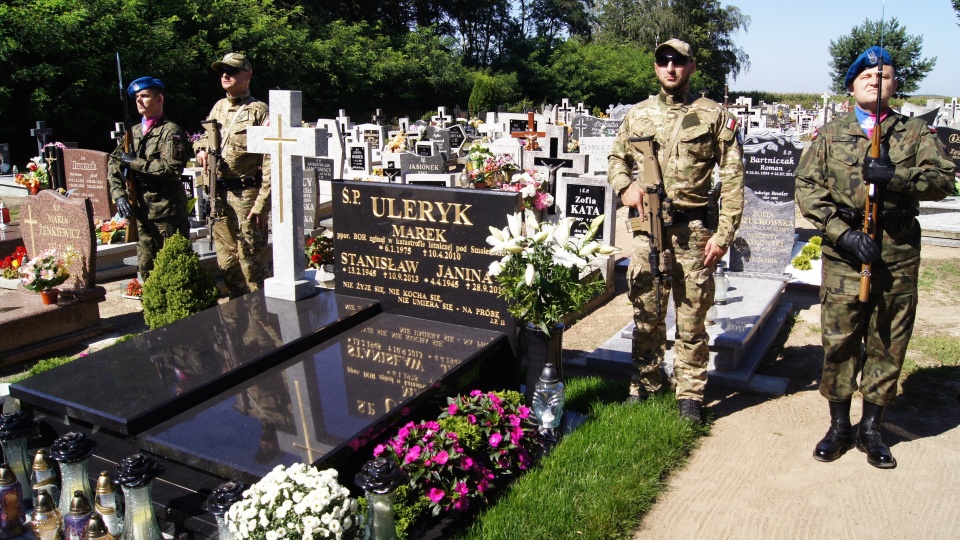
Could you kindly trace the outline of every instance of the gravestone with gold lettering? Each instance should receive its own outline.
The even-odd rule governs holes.
[[[102,151],[66,148],[62,150],[63,168],[67,191],[74,190],[72,196],[76,198],[84,197],[91,200],[94,220],[109,220],[113,214],[109,191],[108,174],[108,168],[109,154]]]
[[[38,195],[26,198],[21,207],[20,218],[22,237],[30,259],[49,249],[64,250],[71,248],[78,253],[77,260],[69,267],[70,279],[58,287],[60,293],[58,303],[44,306],[38,294],[21,288],[18,294],[0,295],[0,354],[4,365],[63,348],[102,332],[98,303],[104,301],[106,290],[95,285],[96,267],[96,248],[93,229],[92,204],[88,199],[65,197],[52,190],[42,190]]]
[[[790,262],[795,238],[795,213],[794,202],[767,202],[758,197],[750,187],[744,187],[745,204],[741,223],[730,249],[730,270],[760,277],[769,277],[777,279],[789,279],[790,275],[783,272]]]

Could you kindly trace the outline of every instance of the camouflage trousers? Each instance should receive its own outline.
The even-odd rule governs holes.
[[[649,260],[650,248],[648,236],[641,233],[635,234],[632,242],[633,252],[628,270],[628,294],[634,308],[635,328],[633,332],[632,359],[634,370],[632,382],[651,392],[658,392],[662,386],[660,367],[666,350],[666,317],[668,300],[672,292],[677,314],[676,327],[674,375],[677,399],[690,399],[702,402],[706,378],[706,369],[709,357],[708,336],[705,327],[705,315],[714,302],[715,286],[712,267],[703,267],[704,248],[712,234],[699,220],[664,228],[664,235],[673,249],[674,262],[667,270],[671,279],[661,284],[660,315],[658,319],[656,286]]]
[[[164,219],[137,219],[137,229],[139,238],[137,246],[138,269],[142,281],[146,281],[154,267],[156,257],[166,240],[178,233],[189,239],[189,220],[184,216]]]
[[[223,218],[213,225],[213,236],[215,244],[218,264],[230,293],[230,298],[235,298],[262,288],[268,269],[270,258],[267,241],[267,231],[256,231],[253,222],[247,220],[247,216],[252,208],[260,188],[252,187],[246,189],[226,190],[222,206]],[[222,191],[218,196],[223,197]]]
[[[859,301],[860,265],[824,256],[820,296],[824,359],[820,391],[829,401],[844,401],[850,399],[857,388],[857,377],[860,376],[859,389],[865,401],[885,407],[896,396],[897,383],[913,328],[918,296],[919,256],[887,264],[880,261],[873,264],[870,295],[867,304]]]

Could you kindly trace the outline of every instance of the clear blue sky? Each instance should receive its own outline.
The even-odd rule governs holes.
[[[721,0],[722,6],[734,5],[751,18],[749,30],[734,35],[734,39],[750,57],[751,68],[729,84],[732,90],[757,90],[779,92],[823,93],[830,90],[829,42],[849,33],[853,27],[861,25],[865,19],[879,20],[884,3],[879,0]],[[895,17],[909,36],[923,36],[922,58],[938,57],[934,69],[920,82],[917,94],[960,96],[960,22],[949,0],[885,0],[885,21]]]

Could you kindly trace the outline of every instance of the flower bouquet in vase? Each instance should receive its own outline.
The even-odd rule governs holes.
[[[77,257],[77,253],[69,246],[63,253],[55,249],[46,250],[20,267],[21,281],[25,289],[41,294],[45,304],[55,304],[57,300],[57,291],[56,287],[62,284],[70,277],[69,268]]]
[[[504,191],[517,192],[521,194],[525,213],[532,212],[535,217],[542,217],[544,211],[554,204],[554,197],[547,190],[547,185],[540,170],[531,169],[511,176],[509,183],[501,184],[500,189]]]
[[[38,156],[31,159],[26,166],[27,172],[23,173],[15,172],[15,182],[26,187],[29,191],[31,195],[38,193],[39,189],[49,187],[50,180],[47,170],[47,165],[44,161],[42,156]]]
[[[501,230],[490,226],[491,235],[487,239],[492,255],[503,255],[502,259],[491,264],[488,270],[500,286],[500,296],[508,300],[508,312],[526,324],[521,333],[521,372],[526,371],[524,378],[528,403],[532,396],[533,389],[545,364],[552,363],[562,375],[561,365],[563,319],[578,312],[592,299],[605,290],[606,284],[599,271],[590,266],[597,258],[618,253],[618,248],[600,243],[594,239],[605,217],[601,215],[592,221],[586,233],[582,235],[570,235],[574,218],[566,218],[557,223],[541,222],[530,212],[525,219],[518,213],[507,216],[508,225]]]
[[[509,181],[510,175],[519,169],[512,156],[508,154],[498,156],[492,153],[482,141],[475,141],[469,149],[465,169],[471,183],[477,188],[496,188]]]

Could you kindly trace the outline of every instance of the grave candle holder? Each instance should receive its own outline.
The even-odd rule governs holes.
[[[115,536],[110,533],[100,514],[93,512],[89,519],[85,534],[85,540],[114,540]]]
[[[242,494],[248,487],[239,482],[225,482],[217,487],[211,494],[208,499],[208,506],[210,511],[216,518],[218,530],[218,535],[220,540],[233,540],[235,537],[234,533],[229,529],[229,523],[228,512],[231,506],[242,499]]]
[[[34,535],[39,540],[60,540],[63,523],[63,518],[61,514],[57,509],[56,504],[46,491],[41,491],[37,496],[35,503],[34,512],[30,525]]]
[[[536,383],[532,401],[532,411],[539,424],[539,430],[546,440],[554,442],[558,439],[556,430],[560,425],[562,419],[565,402],[565,387],[552,363],[546,363],[542,371],[539,379]]]
[[[726,275],[725,268],[725,264],[723,261],[719,261],[716,266],[715,279],[716,290],[715,293],[715,305],[726,305],[728,302],[728,291],[730,284],[729,280]]]
[[[155,458],[145,454],[135,454],[124,459],[119,463],[117,473],[117,480],[123,488],[125,502],[124,523],[121,540],[162,540],[162,535],[153,509],[152,498],[152,480],[162,474],[164,469]]]
[[[70,511],[63,517],[64,523],[64,540],[85,540],[85,537],[90,518],[93,513],[91,509],[89,501],[81,490],[76,490],[73,494],[70,505]]]
[[[96,446],[96,443],[81,433],[71,432],[58,438],[50,446],[50,457],[58,462],[61,473],[61,495],[58,507],[61,514],[66,518],[69,513],[73,494],[80,490],[88,502],[94,500],[88,473],[88,461]]]
[[[29,458],[27,446],[28,435],[36,425],[35,421],[26,413],[22,411],[17,411],[0,415],[0,447],[2,447],[4,457],[19,482],[23,493],[32,494],[31,488],[30,475],[31,464]],[[26,504],[32,507],[32,497]]]
[[[372,540],[394,540],[396,536],[394,517],[394,504],[396,489],[408,480],[408,475],[392,460],[383,457],[379,457],[365,463],[355,478],[355,485],[364,489],[368,507],[368,511],[365,529],[366,535]]]
[[[115,536],[119,536],[123,527],[121,505],[118,499],[117,492],[111,479],[108,471],[102,471],[97,481],[95,509],[96,513],[102,518],[102,522],[109,534]]]
[[[0,465],[0,538],[13,538],[23,534],[24,514],[22,503],[22,491],[21,486],[14,473],[6,462]]]
[[[34,506],[36,507],[40,493],[46,493],[54,506],[59,505],[60,492],[58,484],[56,471],[51,462],[47,456],[46,450],[40,448],[37,452],[34,458],[32,468],[31,481],[33,488]]]

